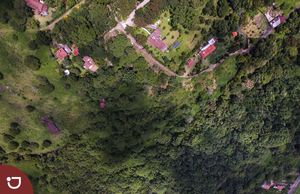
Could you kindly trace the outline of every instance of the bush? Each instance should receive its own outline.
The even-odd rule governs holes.
[[[4,78],[3,72],[2,74],[0,71],[0,80],[3,80]]]
[[[8,143],[9,142],[14,139],[14,137],[8,134],[3,134],[3,138],[4,142]]]
[[[24,61],[25,65],[31,69],[33,70],[37,70],[40,69],[41,63],[39,59],[40,58],[34,57],[36,56],[29,55],[28,57],[27,55]]]
[[[0,154],[5,154],[6,153],[4,149],[0,146]]]
[[[42,31],[38,31],[36,35],[36,41],[38,45],[50,45],[50,44],[52,40],[51,41],[51,36],[49,35],[50,34]]]
[[[43,147],[47,148],[51,146],[52,142],[49,140],[44,140],[42,144],[43,146]]]
[[[38,44],[37,43],[35,40],[31,40],[28,44],[28,47],[32,50],[36,50],[38,48]]]
[[[27,111],[29,112],[33,112],[36,108],[35,107],[31,105],[27,105],[26,108]]]
[[[39,148],[39,144],[35,142],[31,142],[30,145],[31,150],[32,149],[36,149]]]
[[[8,145],[8,148],[12,150],[14,150],[18,148],[19,147],[19,143],[15,141],[10,141]]]
[[[38,87],[41,91],[41,93],[46,94],[48,94],[54,91],[55,90],[55,86],[49,82],[50,81],[46,78],[48,77],[40,76],[38,78],[40,82],[40,85],[39,83]]]
[[[21,146],[24,148],[28,148],[30,146],[30,142],[25,140],[21,143]]]
[[[12,136],[13,135],[14,136],[20,134],[20,125],[16,122],[12,122],[10,125],[10,129],[9,130]]]

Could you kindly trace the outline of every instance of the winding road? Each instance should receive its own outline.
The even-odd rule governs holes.
[[[208,68],[195,75],[189,75],[192,71],[196,63],[195,61],[194,64],[192,68],[190,69],[186,69],[186,71],[183,75],[179,75],[161,63],[157,60],[149,53],[147,51],[143,46],[139,44],[136,40],[130,33],[126,32],[126,27],[129,26],[134,26],[134,23],[135,13],[137,10],[142,8],[147,5],[150,1],[151,0],[144,0],[143,2],[136,6],[136,7],[124,21],[119,21],[117,17],[115,17],[116,22],[117,20],[117,25],[105,34],[104,37],[105,42],[116,36],[121,33],[125,35],[129,40],[135,49],[137,53],[141,54],[145,59],[150,67],[154,69],[158,68],[167,75],[169,76],[183,78],[192,78],[200,75],[204,73],[213,71],[218,67],[224,62],[226,58],[221,59],[218,63],[214,64],[210,64]],[[249,53],[253,47],[253,45],[250,45],[248,41],[248,48],[244,49],[240,49],[234,52],[228,54],[228,56],[234,56],[243,55]],[[298,5],[294,10],[289,13],[286,18],[289,18],[292,13],[299,9]],[[265,38],[268,36],[263,36],[259,39]]]

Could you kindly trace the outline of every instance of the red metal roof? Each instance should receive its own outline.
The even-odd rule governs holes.
[[[200,54],[202,58],[203,59],[204,59],[214,52],[216,49],[217,48],[213,45],[208,46],[205,50],[204,50],[200,52]]]
[[[24,0],[26,1],[26,5],[33,9],[35,11],[39,13],[37,14],[42,14],[48,12],[48,8],[47,5],[46,5],[42,3],[38,0]]]
[[[234,31],[236,32],[232,32],[232,37],[234,37],[238,36],[238,32]]]
[[[55,57],[58,59],[63,59],[68,56],[67,52],[62,48],[61,48],[57,50],[55,54]]]
[[[84,56],[83,58],[84,64],[83,66],[84,68],[93,72],[96,72],[98,69],[98,67],[95,63],[92,58],[88,56]]]
[[[77,46],[76,45],[72,45],[72,51],[74,56],[78,56],[79,54],[79,50]]]
[[[161,37],[161,33],[160,29],[156,29],[148,38],[147,40],[147,44],[148,44],[154,47],[159,49],[164,52],[168,49],[168,46],[162,41]]]

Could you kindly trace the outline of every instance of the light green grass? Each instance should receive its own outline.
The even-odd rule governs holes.
[[[215,70],[214,74],[216,78],[217,83],[219,87],[225,86],[235,75],[237,72],[236,61],[235,57],[229,57]]]

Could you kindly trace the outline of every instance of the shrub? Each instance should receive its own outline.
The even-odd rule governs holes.
[[[28,148],[30,146],[30,142],[25,140],[21,143],[21,146],[24,148]]]
[[[16,122],[12,122],[10,125],[10,129],[9,130],[12,136],[13,135],[14,136],[20,134],[21,130],[20,132],[20,125]]]
[[[4,79],[4,75],[0,72],[0,80],[3,80]]]
[[[14,137],[8,134],[3,134],[3,138],[4,142],[8,143],[9,142],[14,139]]]
[[[31,150],[32,149],[36,149],[39,148],[39,144],[36,142],[31,142],[30,145]]]
[[[52,142],[49,140],[44,140],[42,144],[43,146],[43,147],[47,148],[51,146]]]
[[[38,48],[38,44],[37,43],[35,40],[31,40],[28,44],[28,47],[32,50],[36,50]]]
[[[15,141],[10,141],[8,145],[8,148],[12,150],[14,150],[18,148],[19,147],[19,143]]]
[[[27,111],[29,112],[33,112],[36,108],[35,107],[31,105],[27,105],[26,108]]]
[[[6,152],[0,145],[0,154],[5,154]]]
[[[38,60],[40,59],[32,55],[29,55],[28,57],[27,55],[24,61],[24,64],[31,69],[36,71],[37,70],[40,68],[41,64],[40,60]]]

